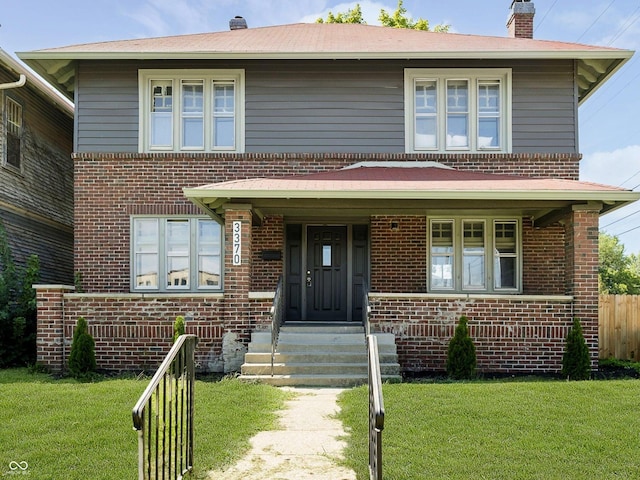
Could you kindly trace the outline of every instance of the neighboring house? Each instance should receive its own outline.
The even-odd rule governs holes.
[[[73,163],[71,157],[73,142],[73,105],[49,85],[36,77],[0,48],[0,110],[2,114],[0,125],[0,224],[4,227],[15,265],[25,268],[28,257],[33,254],[39,256],[41,281],[54,284],[73,284]]]
[[[559,372],[566,335],[575,316],[581,319],[595,369],[598,349],[598,218],[604,213],[638,199],[637,192],[579,181],[578,107],[632,55],[632,51],[524,38],[532,34],[533,4],[514,2],[510,38],[435,33],[361,25],[299,24],[182,36],[88,44],[21,53],[19,57],[75,101],[75,269],[82,277],[81,291],[45,285],[39,287],[39,360],[57,370],[62,367],[76,318],[86,316],[95,339],[100,367],[126,370],[156,365],[169,348],[174,317],[184,314],[188,331],[199,335],[198,360],[203,369],[236,371],[252,331],[266,328],[278,278],[284,278],[286,322],[360,322],[364,290],[369,289],[372,330],[395,333],[401,368],[406,372],[443,371],[447,346],[460,315],[467,315],[481,370],[487,372]]]

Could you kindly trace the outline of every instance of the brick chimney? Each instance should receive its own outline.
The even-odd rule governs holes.
[[[507,25],[509,36],[513,38],[533,38],[533,20],[535,12],[534,5],[530,0],[512,0],[511,13]]]
[[[247,23],[245,19],[241,16],[236,16],[230,20],[229,23],[230,30],[248,29],[247,28]]]

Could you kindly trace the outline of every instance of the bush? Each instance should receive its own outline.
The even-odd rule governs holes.
[[[32,285],[38,283],[40,268],[38,256],[34,255],[28,256],[26,268],[17,267],[14,262],[4,229],[0,221],[0,368],[15,366],[24,366],[35,363],[36,357],[36,337],[37,319],[36,295]]]
[[[574,318],[572,327],[567,334],[565,350],[562,363],[562,375],[572,380],[586,380],[590,378],[591,374],[591,365],[589,352],[582,330],[580,322],[577,318]]]
[[[173,342],[175,343],[180,335],[186,334],[185,333],[185,320],[183,316],[178,316],[175,321],[174,324],[174,331]]]
[[[448,347],[447,368],[447,372],[450,377],[454,379],[472,379],[476,377],[476,363],[477,365],[475,346],[469,334],[467,325],[468,321],[467,316],[461,316],[459,323],[451,340]]]
[[[69,360],[69,370],[71,375],[77,378],[83,378],[88,376],[96,370],[95,347],[95,343],[93,338],[88,332],[88,328],[86,320],[82,317],[80,317],[75,328],[73,338]]]

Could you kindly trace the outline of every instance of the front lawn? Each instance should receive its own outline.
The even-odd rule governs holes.
[[[640,381],[633,380],[575,382],[555,381],[523,381],[384,385],[385,423],[383,434],[383,470],[385,480],[428,479],[601,479],[640,478]],[[350,434],[345,463],[357,472],[359,479],[368,479],[367,412],[367,387],[345,391],[340,398],[340,417]]]
[[[150,380],[112,379],[91,383],[80,383],[71,379],[55,380],[45,374],[29,374],[25,369],[0,370],[0,477],[17,478],[16,474],[24,472],[30,478],[41,480],[77,479],[106,480],[137,479],[137,434],[133,429],[131,410]],[[280,390],[262,385],[250,385],[227,379],[219,382],[196,381],[195,428],[195,466],[197,477],[212,469],[219,469],[238,459],[249,446],[248,440],[257,432],[272,427],[276,421],[274,412],[282,406],[286,393]]]

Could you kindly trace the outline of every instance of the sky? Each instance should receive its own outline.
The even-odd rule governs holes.
[[[363,0],[356,2],[321,0],[57,0],[0,0],[0,48],[14,56],[18,52],[84,43],[229,30],[228,21],[238,14],[246,19],[248,28],[313,21],[329,12],[344,12],[360,3],[366,23],[377,24],[381,8],[393,13],[397,6],[397,0]],[[640,191],[640,51],[579,108],[581,168],[580,179]],[[534,38],[640,50],[640,0],[532,0],[535,7]],[[498,36],[507,36],[506,26],[511,0],[403,0],[408,15],[416,19],[420,17],[427,19],[431,25],[448,24],[452,33]],[[617,236],[628,254],[640,254],[640,201],[601,217],[600,223],[601,231]]]

